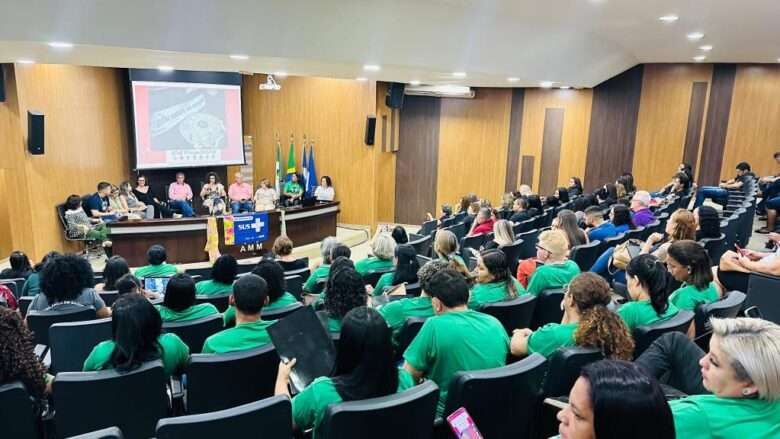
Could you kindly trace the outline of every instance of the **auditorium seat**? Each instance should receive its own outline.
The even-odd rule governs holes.
[[[195,276],[196,275],[200,276],[202,280],[207,280],[211,279],[212,267],[203,267],[199,268],[189,268],[184,271],[191,276]]]
[[[644,234],[645,228],[643,227],[637,227],[634,229],[629,229],[626,233],[626,240],[632,239],[636,239],[643,240],[647,238],[641,238]]]
[[[710,318],[733,318],[737,317],[745,302],[747,295],[738,291],[729,291],[718,301],[706,304],[701,304],[694,309],[695,316],[696,336],[700,336],[705,333],[711,331]]]
[[[18,308],[22,316],[25,317],[28,309],[33,300],[34,300],[35,296],[21,296],[18,300]]]
[[[186,367],[187,383],[187,410],[189,414],[205,413],[234,407],[268,397],[273,395],[278,366],[280,360],[272,343],[259,348],[222,354],[192,354],[190,364]]]
[[[408,244],[413,246],[418,256],[429,256],[433,240],[430,235],[422,235],[410,234]]]
[[[156,423],[160,419],[168,415],[169,409],[166,381],[161,360],[148,362],[129,372],[120,372],[113,369],[93,372],[66,372],[57,374],[53,384],[53,396],[56,413],[55,421],[58,437],[65,438],[113,426],[119,427],[128,438],[147,438],[153,436]]]
[[[426,264],[426,263],[431,261],[432,258],[427,256],[422,255],[418,253],[416,257],[418,263],[421,267]]]
[[[320,438],[363,439],[369,437],[373,439],[427,439],[431,437],[439,393],[439,389],[433,381],[425,382],[403,392],[383,397],[338,403],[329,405],[322,421],[315,435]]]
[[[680,310],[675,316],[667,320],[648,325],[638,327],[634,329],[633,334],[635,342],[635,346],[634,357],[636,358],[650,346],[655,339],[666,333],[675,331],[685,333],[687,332],[694,318],[694,312],[685,310]]]
[[[81,306],[77,307],[74,306],[75,309],[62,310],[30,311],[26,317],[28,327],[33,333],[35,344],[49,345],[49,327],[56,323],[75,322],[96,319],[96,312],[94,308]]]
[[[105,305],[106,306],[111,307],[116,300],[118,299],[119,295],[118,291],[98,291],[100,298],[104,301]]]
[[[0,385],[0,422],[3,437],[18,439],[35,439],[39,438],[40,421],[37,417],[33,401],[30,397],[24,385],[19,381],[14,381],[6,384]]]
[[[51,357],[51,364],[50,369],[51,373],[64,372],[77,372],[82,370],[84,362],[95,346],[101,342],[112,338],[112,318],[52,324],[49,328],[49,353]]]
[[[513,244],[500,246],[499,249],[503,251],[506,257],[507,262],[511,273],[515,275],[520,259],[520,255],[523,250],[523,246],[524,242],[522,239],[516,239]]]
[[[536,249],[537,239],[540,232],[538,229],[533,229],[522,233],[516,236],[516,240],[522,240],[520,248],[518,251],[519,260],[530,258],[536,256]]]
[[[196,303],[211,303],[217,308],[219,312],[224,313],[229,305],[229,300],[230,294],[225,294],[221,295],[196,295]]]
[[[480,247],[486,242],[486,234],[480,234],[473,236],[467,236],[460,240],[460,247],[461,257],[466,260],[473,255],[470,249],[473,249],[479,251]]]
[[[561,287],[557,289],[547,289],[543,291],[538,295],[532,321],[530,328],[534,330],[548,323],[560,323],[563,315],[560,305],[565,293]]]
[[[287,306],[270,310],[262,309],[262,320],[276,320],[281,319],[294,312],[304,307],[301,303],[293,303]]]
[[[200,353],[204,343],[207,338],[223,329],[223,318],[221,314],[214,314],[202,318],[191,320],[171,322],[163,322],[162,328],[163,332],[176,334],[189,348],[191,353]]]
[[[780,277],[756,273],[750,273],[744,308],[757,307],[761,314],[762,318],[780,324],[780,293]]]
[[[646,241],[651,234],[656,232],[661,233],[664,231],[661,228],[661,220],[655,219],[654,221],[646,225],[640,235],[639,239]]]
[[[404,353],[419,332],[427,318],[421,317],[407,317],[398,335],[398,344],[396,352],[396,359],[402,359]]]
[[[309,268],[307,267],[306,267],[301,269],[289,271],[284,272],[285,276],[293,276],[297,275],[301,277],[303,282],[305,283],[307,279],[308,279],[311,273]]]
[[[20,297],[22,287],[24,282],[23,278],[18,279],[14,278],[12,279],[4,279],[0,280],[0,285],[3,285],[7,287],[17,299]],[[20,286],[19,281],[22,281]]]
[[[289,439],[293,437],[292,424],[292,411],[290,398],[279,395],[252,402],[229,409],[200,414],[161,419],[157,424],[156,433],[156,439],[200,439],[254,437],[251,432],[257,432],[257,436],[266,439]]]
[[[525,438],[530,437],[535,412],[541,393],[543,380],[547,372],[548,363],[543,355],[533,354],[508,366],[484,370],[457,372],[453,377],[449,386],[444,413],[444,418],[462,406],[466,409],[485,439],[498,438]],[[445,419],[437,420],[437,437],[455,437]]]
[[[378,282],[380,277],[385,274],[394,272],[396,270],[393,268],[389,269],[385,269],[376,271],[369,272],[362,275],[363,280],[366,285],[371,285],[372,287],[376,286],[377,282]]]
[[[460,212],[458,212],[458,213],[454,215],[455,221],[455,223],[462,223],[465,219],[467,215],[468,214],[464,211]]]
[[[434,220],[424,222],[421,226],[418,232],[421,235],[429,235],[434,232],[433,231],[437,230],[438,222],[435,218]]]
[[[459,223],[454,225],[447,228],[442,228],[442,230],[448,230],[452,232],[456,237],[459,242],[461,240],[460,239],[464,238],[468,232],[468,231],[463,223]]]
[[[628,238],[626,233],[620,233],[618,235],[604,239],[602,250],[606,250],[607,248],[614,247],[625,242]]]
[[[68,438],[69,439],[124,439],[124,436],[121,430],[117,427],[110,427],[88,433],[82,434]]]
[[[576,263],[582,272],[588,271],[603,252],[602,249],[601,241],[595,240],[588,243],[572,247],[570,254],[570,259]]]
[[[549,367],[548,372],[544,381],[543,393],[545,397],[567,396],[579,376],[581,368],[586,365],[604,358],[602,352],[596,348],[577,346],[559,348],[549,357]]]
[[[490,315],[498,319],[502,324],[510,337],[514,329],[525,328],[530,327],[536,303],[536,297],[530,294],[526,294],[513,299],[490,303],[482,306],[479,311]]]
[[[721,256],[728,250],[725,246],[726,240],[725,234],[721,233],[719,237],[715,238],[705,238],[698,241],[700,245],[704,247],[708,254],[710,258],[710,262],[713,267],[719,265],[720,260]]]
[[[288,292],[294,296],[299,300],[302,300],[303,288],[304,282],[300,275],[295,275],[291,276],[285,276],[286,292]]]
[[[517,236],[523,233],[534,229],[535,218],[531,218],[529,219],[518,223],[513,226],[513,233]]]
[[[457,224],[458,223],[456,219],[457,218],[451,217],[441,221],[440,227],[443,228],[449,227]]]

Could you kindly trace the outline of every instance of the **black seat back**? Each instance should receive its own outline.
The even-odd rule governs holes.
[[[424,222],[421,226],[418,233],[422,235],[429,235],[434,231],[436,230],[438,225],[438,221],[436,219],[432,219],[434,220]]]
[[[391,272],[395,272],[394,268],[390,269],[387,269],[376,271],[369,272],[361,275],[366,285],[376,286],[377,283],[380,277],[385,274]]]
[[[414,283],[409,283],[405,286],[406,296],[420,297],[421,293],[422,289],[421,290],[421,285],[418,281]]]
[[[745,302],[747,296],[743,293],[738,291],[731,291],[726,293],[724,297],[715,302],[704,304],[697,306],[695,310],[696,336],[703,334],[711,329],[709,319],[713,317],[720,318],[733,318],[737,317]]]
[[[628,239],[626,233],[621,233],[617,235],[609,238],[605,238],[604,243],[604,248],[613,247],[614,247],[624,242]]]
[[[481,234],[473,236],[466,236],[460,240],[460,248],[461,256],[463,259],[467,259],[473,254],[469,249],[474,249],[478,251],[482,245],[486,242],[486,234]]]
[[[780,325],[780,294],[777,293],[780,291],[780,278],[772,276],[755,273],[751,273],[749,279],[744,308],[756,307],[761,311],[762,318]]]
[[[403,354],[408,347],[419,332],[427,318],[419,317],[407,317],[399,333],[398,339],[397,358],[402,358]]]
[[[480,309],[481,312],[491,315],[499,320],[503,325],[509,336],[511,336],[514,329],[525,328],[530,327],[536,303],[536,297],[530,294],[526,294],[510,300],[496,302],[484,305]]]
[[[77,436],[73,436],[67,439],[124,439],[124,435],[121,430],[117,427],[110,427],[94,431],[89,433],[81,434]]]
[[[518,251],[518,259],[521,260],[536,256],[536,249],[537,239],[540,232],[538,229],[533,229],[515,236],[517,239],[522,241],[520,248]]]
[[[576,263],[582,272],[589,271],[602,252],[602,248],[601,241],[595,240],[588,243],[572,247],[570,254],[570,259]]]
[[[21,292],[21,288],[18,281],[20,279],[1,279],[0,284],[6,286],[17,299],[20,297]],[[24,279],[21,279],[23,286]]]
[[[220,295],[196,295],[196,303],[210,303],[216,307],[220,313],[224,313],[229,305],[229,300],[230,294],[224,294]]]
[[[19,381],[14,381],[6,384],[0,385],[0,425],[2,425],[2,437],[18,439],[37,439],[39,430],[37,417],[33,402],[24,385]]]
[[[686,334],[694,317],[693,311],[680,310],[675,316],[667,320],[643,326],[636,327],[633,332],[635,343],[634,357],[636,358],[650,346],[655,339],[668,332],[678,331]]]
[[[303,292],[303,288],[304,282],[301,276],[297,275],[293,275],[291,276],[285,276],[286,291],[296,297],[296,299],[301,300]]]
[[[191,353],[196,353],[201,352],[204,343],[207,338],[223,329],[223,319],[221,314],[214,314],[212,315],[192,320],[176,322],[163,322],[162,328],[164,332],[176,334],[189,348]]]
[[[477,425],[484,438],[529,438],[534,411],[540,398],[544,378],[547,371],[548,364],[545,358],[537,353],[507,366],[491,369],[456,373],[450,383],[443,415],[446,417],[459,408],[464,407]]]
[[[518,264],[519,264],[521,253],[523,250],[523,246],[524,242],[522,239],[518,239],[512,244],[498,247],[504,252],[510,271],[513,275],[516,273]]]
[[[188,412],[194,414],[226,409],[262,399],[273,395],[279,359],[273,345],[269,344],[260,348],[223,354],[192,354],[190,363],[186,369],[188,380]]]
[[[439,389],[433,381],[427,381],[422,384],[400,393],[378,398],[332,404],[327,408],[323,419],[317,431],[317,438],[362,439],[369,437],[373,439],[427,439],[431,437],[439,393]]]
[[[418,263],[421,267],[432,260],[432,258],[430,257],[425,256],[418,253],[416,257]]]
[[[98,293],[100,297],[104,302],[106,306],[111,307],[115,301],[119,298],[119,291],[99,291]]]
[[[442,228],[442,230],[448,230],[452,232],[456,237],[459,242],[465,236],[468,231],[463,223],[459,223],[451,226],[450,227]]]
[[[184,271],[191,276],[196,276],[194,275],[200,276],[202,280],[207,280],[211,279],[211,274],[213,267],[202,267],[200,268],[188,268]]]
[[[96,313],[95,308],[83,306],[74,306],[70,309],[38,311],[29,311],[26,316],[28,328],[33,332],[35,344],[49,345],[49,327],[56,323],[75,322],[79,321],[92,320],[96,319]]]
[[[308,278],[309,278],[311,273],[309,267],[304,267],[306,268],[299,269],[297,270],[285,271],[285,277],[297,275],[301,277],[303,282],[305,283]]]
[[[561,287],[556,289],[548,289],[543,291],[538,295],[532,321],[530,328],[535,329],[549,323],[560,323],[563,316],[563,312],[560,305],[565,293]]]
[[[257,431],[261,433],[258,437],[270,439],[289,439],[293,436],[291,420],[292,416],[291,403],[288,397],[279,395],[271,397],[232,408],[208,413],[161,419],[157,424],[156,433],[156,439],[191,439],[236,438],[253,436],[250,432]]]
[[[82,371],[84,362],[96,345],[101,342],[112,338],[112,318],[52,324],[49,328],[49,344],[51,359],[50,371],[54,373],[61,372],[75,372]]]
[[[602,352],[596,348],[574,346],[561,348],[556,351],[550,356],[548,373],[545,379],[543,393],[546,397],[567,396],[579,376],[581,368],[586,365],[600,360],[604,358]]]
[[[35,296],[21,296],[18,300],[18,308],[22,316],[25,317],[28,309],[33,300],[34,300]]]
[[[711,265],[714,266],[720,265],[719,264],[721,256],[728,250],[725,246],[726,240],[725,234],[721,233],[719,237],[715,238],[705,238],[698,241],[705,249],[710,257]]]
[[[114,426],[119,427],[128,438],[147,438],[153,436],[156,422],[168,414],[168,397],[166,391],[166,381],[161,360],[155,360],[144,364],[140,367],[129,372],[121,372],[114,370],[108,370],[93,372],[67,372],[58,374],[53,384],[53,396],[56,409],[55,421],[58,437],[63,438]],[[85,410],[90,414],[85,417]]]
[[[430,255],[430,251],[433,241],[431,235],[427,234],[412,240],[412,236],[410,236],[408,244],[414,246],[417,255],[426,256]]]
[[[296,311],[304,307],[300,302],[296,302],[281,308],[269,310],[262,309],[262,320],[279,320]]]

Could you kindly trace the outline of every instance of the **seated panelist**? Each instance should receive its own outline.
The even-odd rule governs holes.
[[[260,180],[260,186],[254,194],[255,211],[263,211],[275,209],[276,202],[278,201],[278,195],[275,189],[271,187],[268,178],[264,178]]]
[[[238,213],[241,211],[252,211],[252,185],[249,183],[243,182],[243,178],[241,172],[236,172],[234,175],[234,182],[229,186],[228,193],[230,200],[231,210],[233,214]]]
[[[193,193],[190,185],[185,182],[185,176],[183,172],[176,172],[176,181],[170,184],[168,192],[169,206],[174,210],[180,211],[183,216],[188,217],[194,217],[194,212],[191,205],[193,197]]]
[[[225,197],[226,195],[224,187],[219,181],[217,174],[213,172],[209,172],[206,177],[207,181],[202,187],[200,194],[203,200],[203,205],[208,208],[211,215],[216,215],[223,214],[225,210]]]

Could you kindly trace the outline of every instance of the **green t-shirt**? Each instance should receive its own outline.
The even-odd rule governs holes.
[[[373,272],[379,271],[383,271],[394,267],[392,259],[388,260],[380,259],[376,257],[371,256],[356,262],[355,265],[355,270],[362,275]]]
[[[329,332],[336,333],[340,333],[341,327],[341,320],[330,317],[328,317],[327,322],[327,327]]]
[[[470,299],[468,303],[469,309],[478,310],[484,305],[491,303],[512,299],[509,295],[505,282],[491,282],[493,283],[477,284],[472,287],[470,294]],[[520,282],[512,278],[518,297],[527,293]]]
[[[301,185],[297,183],[290,181],[289,181],[284,185],[283,192],[290,194],[296,195],[301,193],[303,190]]]
[[[408,298],[390,302],[378,309],[379,313],[383,316],[388,325],[393,330],[393,342],[396,347],[398,344],[398,337],[407,317],[421,317],[426,318],[435,316],[430,297],[422,297]]]
[[[317,429],[324,417],[327,407],[332,404],[336,404],[343,401],[341,397],[337,391],[332,379],[328,377],[319,377],[292,399],[292,413],[293,421],[297,428],[303,431],[304,429],[314,428],[313,438]],[[398,392],[404,391],[416,385],[413,378],[406,370],[398,369]]]
[[[226,284],[219,282],[215,280],[205,280],[196,283],[196,294],[199,295],[213,296],[218,295],[223,295],[232,293],[232,284]]]
[[[219,312],[213,304],[207,303],[199,303],[181,311],[176,311],[166,307],[163,305],[154,305],[161,317],[163,322],[177,322],[194,320],[212,315],[219,314]]]
[[[580,269],[574,261],[568,260],[562,264],[552,264],[539,266],[532,275],[528,284],[527,291],[537,297],[543,290],[560,288],[569,283],[575,277],[580,274]]]
[[[323,278],[327,279],[329,274],[330,266],[329,264],[322,264],[313,271],[303,286],[303,290],[310,293],[313,289],[315,284],[318,280]]]
[[[35,296],[40,293],[40,276],[38,272],[34,272],[29,275],[22,288],[21,296]]]
[[[657,314],[650,301],[645,300],[628,302],[619,307],[617,312],[624,321],[629,330],[632,331],[637,327],[651,324],[658,322],[667,320],[675,316],[679,310],[673,303],[669,303],[665,312],[660,316]]]
[[[492,316],[471,310],[459,312],[449,312],[427,319],[421,329],[404,354],[405,361],[416,370],[423,373],[425,377],[434,381],[439,386],[440,394],[437,410],[437,416],[442,416],[450,382],[455,372],[495,368],[504,366],[509,349],[509,339],[503,325]]]
[[[154,277],[169,277],[175,275],[178,271],[176,266],[164,262],[164,263],[157,265],[149,265],[138,268],[135,270],[134,275],[139,278]]]
[[[286,292],[275,301],[263,307],[263,311],[273,310],[288,306],[299,301],[291,293]],[[223,314],[223,318],[224,326],[227,327],[233,326],[235,322],[235,316],[236,312],[235,307],[230,305]]]
[[[775,439],[780,437],[780,401],[769,401],[754,399],[720,398],[714,395],[694,395],[681,399],[668,402],[673,415],[677,438],[683,439],[732,439],[736,438],[765,439]]]
[[[574,334],[578,327],[578,323],[559,324],[555,323],[549,323],[538,329],[532,333],[528,340],[528,354],[538,353],[546,357],[548,357],[558,349],[562,347],[575,346]]]
[[[254,322],[240,324],[233,328],[226,329],[212,335],[205,340],[202,353],[225,353],[244,350],[261,347],[272,342],[267,331],[268,327],[276,322],[275,320],[269,321],[259,320]]]
[[[382,275],[379,279],[373,291],[373,295],[376,296],[381,295],[386,287],[390,287],[394,285],[392,285],[393,278],[395,274],[394,272],[389,272]]]
[[[164,333],[159,336],[157,340],[161,351],[160,355],[166,376],[170,376],[183,369],[186,365],[189,359],[190,352],[188,346],[176,335],[172,333]],[[109,362],[110,357],[115,347],[115,342],[112,340],[106,340],[95,346],[85,361],[83,367],[83,371],[95,371],[109,369],[113,367]]]
[[[681,287],[672,293],[669,299],[670,303],[672,303],[680,309],[693,311],[700,304],[705,304],[717,301],[719,298],[718,291],[714,283],[710,282],[708,286],[703,290],[698,290],[694,285],[690,285],[683,283]]]

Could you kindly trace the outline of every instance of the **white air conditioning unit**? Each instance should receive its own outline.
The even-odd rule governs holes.
[[[474,90],[467,86],[449,85],[430,85],[410,86],[406,85],[404,92],[406,95],[421,96],[444,97],[457,98],[472,99],[476,96]]]

